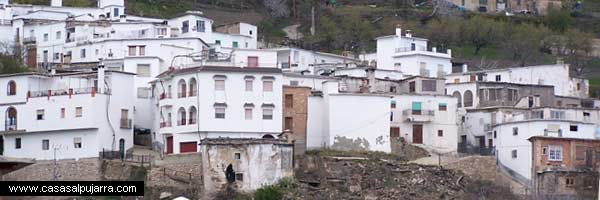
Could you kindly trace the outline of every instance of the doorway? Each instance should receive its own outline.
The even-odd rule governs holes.
[[[167,136],[166,139],[166,153],[168,154],[172,154],[173,152],[173,136]]]
[[[418,144],[422,144],[423,142],[423,125],[421,124],[414,124],[412,130],[413,128],[413,143]]]

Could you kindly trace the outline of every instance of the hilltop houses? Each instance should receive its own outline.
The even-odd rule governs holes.
[[[12,157],[46,160],[96,157],[102,152],[116,152],[122,156],[133,150],[134,136],[142,135],[150,141],[153,151],[168,155],[198,153],[206,155],[201,162],[218,164],[202,167],[219,173],[209,174],[221,183],[237,181],[246,190],[256,189],[261,183],[269,184],[292,173],[293,157],[309,150],[327,149],[400,153],[405,142],[420,147],[435,155],[476,154],[496,157],[497,168],[534,193],[555,188],[548,184],[554,177],[565,178],[572,185],[590,185],[565,174],[561,170],[577,172],[579,164],[589,168],[600,133],[600,101],[589,97],[589,83],[585,78],[570,76],[570,65],[560,62],[555,64],[470,71],[469,66],[452,62],[452,50],[429,46],[427,39],[413,36],[411,32],[397,27],[393,35],[377,37],[377,51],[356,56],[334,54],[291,47],[259,49],[257,26],[243,22],[218,24],[200,11],[189,11],[167,19],[160,19],[126,15],[123,0],[100,0],[95,8],[63,8],[60,0],[53,0],[51,6],[16,5],[0,0],[0,40],[8,46],[3,51],[22,51],[25,62],[32,72],[0,75],[0,108],[5,114],[0,130],[3,154]],[[272,177],[265,170],[259,172],[269,180],[259,180],[249,174],[255,169],[240,162],[267,163],[282,174]],[[240,156],[239,152],[257,152],[275,156],[272,161],[265,157]],[[229,163],[231,174],[226,175],[217,171]],[[576,195],[576,191],[565,189],[555,195]],[[224,157],[208,157],[211,151],[223,153]],[[245,148],[225,148],[221,145],[240,145]],[[215,186],[208,179],[204,179],[208,188]]]

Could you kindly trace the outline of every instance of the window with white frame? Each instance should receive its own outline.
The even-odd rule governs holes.
[[[518,156],[517,150],[515,149],[516,150],[512,150],[511,153],[511,157],[513,158],[517,158]]]
[[[42,139],[42,150],[49,150],[50,144],[48,139],[44,139],[43,141]]]
[[[215,91],[225,91],[225,84],[226,76],[224,75],[215,75],[213,78],[215,81],[214,85]]]
[[[80,52],[80,57],[82,58],[86,58],[86,49],[81,49]]]
[[[136,73],[138,77],[150,77],[150,65],[148,64],[138,64]]]
[[[271,120],[273,119],[273,115],[274,105],[270,104],[265,104],[265,106],[264,104],[262,108],[263,110],[263,120]]]
[[[205,21],[199,20],[197,20],[196,23],[197,29],[196,27],[197,32],[205,32]]]
[[[549,145],[548,148],[548,160],[551,161],[562,161],[562,146],[556,145]]]
[[[75,111],[76,110],[75,114],[76,113],[75,117],[82,117],[83,113],[82,107],[76,107]]]
[[[75,137],[74,140],[74,148],[79,149],[77,148],[82,148],[82,141],[81,137]]]
[[[273,90],[273,84],[274,78],[272,77],[264,77],[263,80],[263,91],[266,92],[272,92]]]
[[[61,39],[62,35],[62,32],[61,31],[57,31],[56,34],[56,39]]]
[[[128,55],[131,56],[136,56],[136,48],[137,50],[136,46],[129,46],[128,49]]]
[[[253,85],[254,77],[252,76],[246,76],[244,77],[245,81],[245,91],[253,91]]]
[[[139,56],[145,56],[145,47],[147,46],[139,46]]]
[[[44,114],[45,116],[44,112],[45,113],[44,109],[38,109],[36,112],[36,119],[39,120],[44,120]]]
[[[49,39],[49,34],[48,33],[44,33],[43,38],[44,41],[48,41]]]
[[[565,111],[551,111],[551,115],[552,119],[565,119]]]
[[[252,107],[246,107],[245,110],[244,114],[245,116],[245,120],[252,120],[253,116],[252,115],[253,111],[252,113],[253,110]]]
[[[65,118],[66,116],[66,109],[65,108],[61,108],[60,118],[61,116],[61,118]]]
[[[225,119],[226,113],[225,113],[227,106],[225,103],[216,103],[214,104],[215,114],[215,119]]]

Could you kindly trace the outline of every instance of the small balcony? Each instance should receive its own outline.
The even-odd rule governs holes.
[[[23,43],[36,43],[36,37],[26,37],[24,38],[23,39]]]
[[[196,119],[190,119],[188,120],[189,122],[188,123],[189,125],[193,125],[197,123]]]
[[[131,129],[132,127],[132,120],[130,119],[121,119],[120,122],[120,128],[125,129]]]
[[[186,124],[186,119],[181,119],[183,120],[177,120],[177,125],[180,126],[185,126]]]
[[[172,123],[170,121],[168,122],[160,122],[160,128],[172,127]]]
[[[179,92],[178,94],[178,98],[186,98],[186,94],[188,93],[185,92]]]
[[[171,94],[169,93],[163,93],[161,94],[160,95],[160,100],[169,99],[171,98]]]
[[[413,122],[432,122],[435,115],[435,111],[433,110],[417,110],[407,109],[403,111],[403,115],[406,121]]]
[[[16,118],[12,119],[9,119],[5,120],[5,131],[16,131],[17,129],[17,122]]]

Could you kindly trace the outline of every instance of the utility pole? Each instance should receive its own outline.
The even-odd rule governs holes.
[[[53,181],[58,181],[58,175],[57,166],[58,168],[57,164],[56,151],[59,149],[56,147],[53,148],[54,152],[53,151],[54,155],[54,161],[53,176]]]

